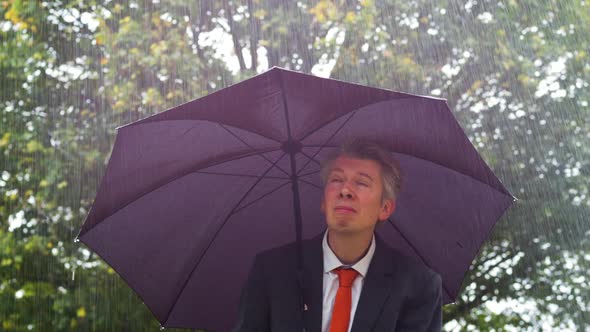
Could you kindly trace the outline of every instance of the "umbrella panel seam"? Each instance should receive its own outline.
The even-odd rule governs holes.
[[[122,205],[113,212],[108,215],[101,218],[102,221],[97,223],[83,233],[79,233],[77,237],[81,237],[92,229],[101,225],[103,221],[117,214],[118,212],[154,191],[157,190],[166,185],[181,179],[191,174],[197,173],[201,173],[206,174],[205,172],[199,171],[199,169],[212,167],[220,165],[225,163],[230,162],[260,154],[276,151],[281,151],[275,148],[275,149],[253,153],[246,155],[241,155],[233,159],[224,160],[219,162],[208,165],[204,165],[200,166],[195,170],[190,171],[180,175],[172,179],[168,179],[160,184],[156,184],[155,187],[147,189],[128,202]],[[271,169],[277,165],[271,165]],[[284,155],[283,154],[277,161],[281,159]]]
[[[253,151],[256,151],[256,149],[252,147],[252,146],[245,142],[245,140],[225,126],[221,123],[218,123],[218,125],[228,132],[237,139]],[[272,161],[271,161],[266,157],[262,154],[260,154],[260,157],[264,159],[272,165]],[[281,167],[277,166],[276,165],[277,169],[278,169],[286,175],[289,175],[287,171],[283,170]]]
[[[235,209],[236,210],[232,211],[230,216],[233,215],[257,202],[267,196],[271,194],[280,189],[291,182],[290,180],[286,182],[285,182],[273,189],[250,202],[249,202],[245,205]]]
[[[405,235],[396,225],[391,219],[392,218],[388,218],[387,220],[392,227],[401,235],[404,240],[410,247],[414,252],[420,259],[424,265],[428,266],[430,268],[434,271],[436,271],[425,259],[420,253],[416,247],[411,243]],[[442,287],[447,295],[452,299],[456,298],[450,294],[452,293],[447,289],[443,281],[442,283]]]
[[[319,148],[306,164],[302,167],[300,171],[301,171],[312,161],[310,160],[315,160],[315,158],[327,144],[331,141],[333,137],[337,135],[340,131],[352,118],[356,113],[356,111],[352,111],[349,116],[332,134]],[[310,135],[327,125],[328,123],[325,124],[315,129]],[[301,140],[302,141],[309,135],[305,135]],[[350,113],[346,113],[341,116],[343,116]],[[302,148],[306,146],[302,145]],[[335,119],[331,121],[332,123]]]
[[[230,211],[215,233],[211,236],[208,244],[204,248],[202,252],[199,256],[191,271],[188,275],[184,283],[177,293],[176,298],[172,304],[167,314],[166,313],[165,321],[167,321],[175,307],[182,293],[188,284],[193,274],[201,262],[203,258],[206,254],[217,235],[229,220],[241,203],[260,181],[264,178],[265,174],[269,172],[287,153],[283,153],[259,178],[242,197],[234,206]]]

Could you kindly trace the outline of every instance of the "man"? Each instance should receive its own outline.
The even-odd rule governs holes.
[[[395,209],[396,199],[401,186],[401,173],[398,165],[389,152],[376,143],[366,139],[354,139],[342,145],[338,153],[322,164],[321,175],[325,188],[320,210],[326,215],[327,231],[303,243],[304,276],[298,279],[296,263],[296,246],[292,244],[269,250],[257,255],[247,283],[243,289],[236,331],[358,332],[373,331],[440,331],[442,323],[441,308],[442,304],[441,281],[440,276],[419,262],[390,248],[374,234],[376,224],[386,221]]]

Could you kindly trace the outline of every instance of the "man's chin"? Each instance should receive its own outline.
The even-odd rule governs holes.
[[[334,232],[343,233],[350,233],[348,234],[358,233],[359,229],[355,229],[353,222],[351,220],[343,219],[338,219],[328,224],[328,229]]]

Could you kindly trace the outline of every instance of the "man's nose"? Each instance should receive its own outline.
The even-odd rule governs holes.
[[[344,185],[343,185],[340,191],[340,192],[339,196],[342,198],[352,198],[353,196],[351,191],[346,184]]]

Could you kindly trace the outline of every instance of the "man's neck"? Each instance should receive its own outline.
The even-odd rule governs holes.
[[[366,255],[373,237],[373,232],[365,234],[344,234],[328,231],[328,244],[336,256],[343,264],[352,265],[359,261]]]

